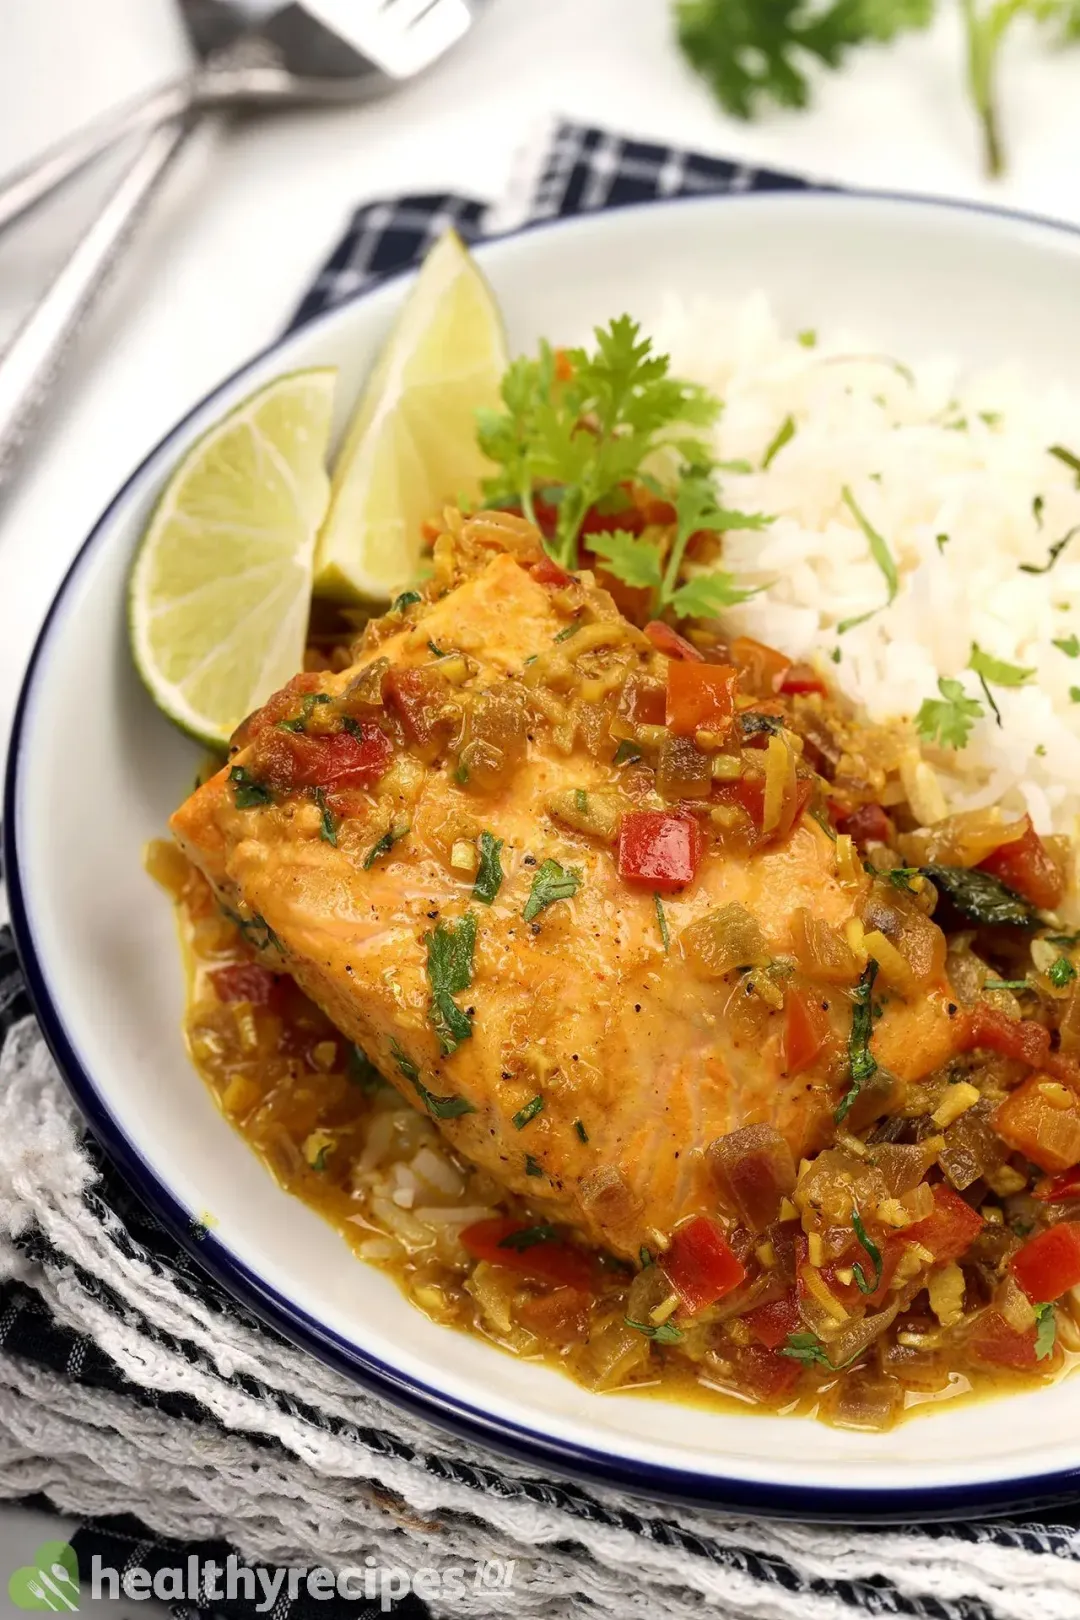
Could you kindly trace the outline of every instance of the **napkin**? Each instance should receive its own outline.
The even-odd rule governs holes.
[[[409,1620],[429,1615],[688,1620],[705,1612],[751,1620],[851,1620],[862,1615],[920,1620],[1076,1620],[1080,1615],[1080,1531],[1075,1507],[991,1522],[863,1528],[773,1522],[643,1500],[614,1488],[576,1483],[466,1444],[366,1393],[297,1349],[235,1304],[148,1212],[88,1137],[34,1022],[8,932],[0,935],[0,1499],[46,1502],[81,1523],[72,1541],[85,1587],[94,1557],[111,1570],[146,1570],[179,1617],[265,1613],[263,1586],[222,1602],[213,1595],[206,1560],[240,1559],[267,1572],[317,1567],[369,1570],[372,1595],[327,1600],[281,1587],[271,1610],[275,1620],[374,1615],[402,1593],[395,1612]],[[294,313],[293,326],[418,260],[449,224],[468,241],[560,216],[683,195],[803,187],[806,180],[563,123],[529,149],[508,196],[493,207],[453,194],[413,196],[363,205]]]

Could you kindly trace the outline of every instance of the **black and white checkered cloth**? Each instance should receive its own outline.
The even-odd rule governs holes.
[[[492,1501],[541,1503],[562,1513],[568,1544],[588,1544],[587,1530],[632,1537],[726,1571],[742,1596],[705,1602],[716,1612],[749,1617],[825,1614],[844,1620],[858,1613],[928,1620],[997,1620],[1006,1610],[991,1599],[926,1581],[919,1592],[863,1563],[859,1574],[843,1572],[851,1566],[817,1567],[796,1555],[794,1534],[779,1552],[757,1533],[732,1541],[730,1517],[716,1537],[688,1530],[675,1513],[639,1515],[571,1482],[531,1480],[491,1456],[483,1464],[423,1453],[389,1434],[353,1431],[349,1438],[473,1493],[478,1524]],[[557,129],[519,211],[518,224],[682,195],[804,187],[803,180],[567,124]],[[132,1402],[132,1407],[189,1426],[209,1442],[225,1433],[218,1419],[180,1388],[164,1389],[126,1377],[92,1334],[79,1334],[56,1318],[33,1287],[35,1270],[69,1269],[106,1310],[131,1311],[57,1249],[40,1225],[31,1225],[15,1239],[25,1276],[0,1282],[0,1354],[80,1388]],[[361,207],[294,314],[292,327],[419,260],[448,224],[472,243],[504,223],[478,201],[441,193],[373,203]],[[1054,1525],[1017,1520],[912,1529],[931,1566],[960,1567],[975,1547],[986,1564],[1025,1554],[1025,1572],[1044,1570],[1056,1594],[1049,1608],[1042,1608],[1037,1574],[1030,1601],[1022,1594],[1007,1609],[1009,1620],[1052,1614],[1058,1620],[1080,1617],[1080,1596],[1074,1609],[1052,1572],[1080,1560],[1080,1513],[1057,1512]],[[115,1244],[187,1292],[194,1291],[248,1329],[251,1322],[147,1211],[93,1145],[90,1158],[100,1177],[86,1195],[110,1225]],[[179,1543],[156,1534],[149,1515],[90,1519],[73,1539],[84,1569],[95,1552],[111,1566],[174,1567],[193,1554],[222,1562],[230,1549],[220,1542]],[[0,1045],[30,1012],[9,932],[0,929]],[[376,1603],[317,1603],[303,1596],[274,1606],[274,1620],[375,1615]],[[176,1606],[177,1616],[250,1615],[255,1605],[242,1599],[230,1605]],[[543,1610],[549,1616],[585,1612],[569,1593]],[[197,1365],[206,1353],[194,1344],[170,1342],[167,1349]],[[402,1617],[425,1616],[425,1604],[410,1596],[396,1610]],[[214,1375],[252,1395],[244,1376],[218,1369]],[[263,1436],[268,1469],[274,1464],[279,1442]],[[62,1491],[48,1491],[49,1506],[66,1506]],[[685,1614],[700,1612],[700,1601],[690,1591]],[[128,1504],[134,1516],[148,1507],[134,1495]],[[321,1547],[311,1546],[311,1563],[320,1563]],[[254,1392],[272,1402],[276,1393],[263,1389]],[[322,1411],[311,1420],[328,1427]]]

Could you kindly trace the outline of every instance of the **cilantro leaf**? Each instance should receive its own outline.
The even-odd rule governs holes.
[[[459,1095],[438,1096],[430,1091],[421,1081],[419,1069],[408,1057],[394,1037],[389,1042],[391,1054],[401,1074],[412,1083],[428,1111],[433,1117],[441,1119],[452,1119],[477,1111],[467,1099]]]
[[[560,1238],[558,1229],[548,1223],[539,1223],[532,1226],[518,1229],[510,1232],[498,1242],[498,1247],[521,1252],[541,1242],[556,1241]]]
[[[541,1094],[537,1094],[512,1116],[512,1122],[516,1130],[521,1130],[533,1120],[544,1109],[544,1099]]]
[[[858,504],[849,486],[843,485],[842,498],[868,542],[871,555],[885,578],[887,590],[886,606],[892,603],[899,588],[899,578],[895,561],[883,536],[873,527]]]
[[[696,575],[675,590],[670,599],[671,606],[680,617],[714,618],[726,608],[746,601],[757,595],[761,587],[743,588],[735,584],[734,576],[723,570]]]
[[[1064,638],[1053,640],[1052,645],[1059,650],[1066,656],[1072,658],[1080,657],[1080,638],[1075,632]]]
[[[476,917],[469,911],[456,925],[439,922],[434,930],[427,935],[427,974],[432,992],[432,1001],[429,1016],[438,1036],[444,1055],[451,1055],[461,1043],[472,1035],[471,1017],[459,1008],[453,997],[471,986],[476,935]]]
[[[572,898],[580,887],[582,875],[580,868],[570,867],[564,868],[553,859],[546,859],[534,875],[529,896],[523,910],[523,921],[530,922],[546,907],[559,900]]]
[[[495,838],[491,832],[485,830],[481,832],[478,842],[479,852],[479,863],[473,889],[473,897],[485,905],[492,904],[498,893],[503,881],[500,853],[503,847],[503,840]]]
[[[880,1249],[872,1242],[867,1233],[858,1210],[854,1209],[852,1216],[853,1226],[858,1239],[874,1267],[873,1280],[868,1280],[861,1264],[857,1263],[852,1267],[854,1279],[861,1293],[869,1294],[875,1291],[881,1280],[883,1269],[883,1261]]]
[[[768,446],[763,456],[761,470],[766,471],[779,453],[794,437],[797,430],[795,421],[792,415],[787,414]]]
[[[314,789],[314,798],[317,806],[321,813],[320,834],[320,839],[336,847],[338,822],[328,806],[324,789],[318,787]]]
[[[630,587],[656,589],[661,585],[662,573],[660,553],[656,544],[644,538],[635,536],[624,530],[618,530],[608,533],[599,533],[590,537],[591,548],[603,562],[605,569]]]
[[[1022,667],[997,659],[984,651],[973,641],[968,666],[984,681],[995,685],[1012,688],[1018,688],[1028,683],[1035,674],[1035,669]]]
[[[244,766],[234,766],[229,772],[229,779],[233,786],[235,804],[238,809],[262,807],[272,803],[274,799],[269,788],[252,777]]]
[[[1042,565],[1024,564],[1019,564],[1019,570],[1032,575],[1042,575],[1050,572],[1059,557],[1076,535],[1080,533],[1080,526],[1074,526],[1061,538],[1049,546],[1047,561]]]
[[[789,1333],[785,1347],[781,1349],[780,1354],[796,1360],[806,1367],[816,1363],[831,1369],[832,1365],[823,1343],[815,1334],[808,1332],[802,1333]]]
[[[362,864],[365,870],[371,869],[379,859],[390,851],[395,843],[405,836],[410,831],[409,824],[402,822],[394,822],[369,850]]]
[[[1047,970],[1047,976],[1055,987],[1062,988],[1077,977],[1077,970],[1067,956],[1062,955],[1055,960]]]
[[[1047,1359],[1052,1353],[1056,1342],[1056,1318],[1054,1305],[1050,1301],[1035,1305],[1036,1329],[1035,1352],[1037,1360]]]
[[[640,1333],[648,1339],[659,1344],[673,1344],[682,1340],[683,1332],[677,1325],[669,1321],[658,1324],[638,1321],[625,1316],[625,1324]]]
[[[1080,488],[1080,457],[1065,447],[1058,445],[1049,447],[1048,453],[1068,468],[1075,473],[1077,487]],[[1077,19],[1074,25],[1076,34],[1080,37],[1080,14],[1077,14]]]
[[[967,696],[959,680],[941,677],[937,683],[941,698],[924,700],[915,718],[916,731],[924,741],[955,749],[966,747],[974,722],[981,718],[985,712],[980,701]]]
[[[869,1047],[873,1024],[872,990],[878,971],[878,963],[871,958],[852,994],[853,1006],[852,1023],[848,1045],[850,1086],[834,1113],[836,1123],[841,1123],[854,1103],[862,1087],[877,1072],[878,1064]]]

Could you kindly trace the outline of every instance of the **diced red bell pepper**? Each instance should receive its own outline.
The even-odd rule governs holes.
[[[1034,1197],[1044,1202],[1054,1202],[1065,1201],[1080,1197],[1080,1165],[1042,1179],[1033,1190]]]
[[[882,806],[875,802],[861,806],[850,814],[840,816],[836,822],[837,832],[851,837],[860,848],[869,842],[889,843],[893,835],[892,825]]]
[[[732,1251],[719,1224],[706,1215],[694,1217],[676,1230],[669,1247],[661,1257],[660,1264],[689,1313],[695,1314],[713,1304],[737,1287],[746,1278],[746,1269]]]
[[[692,736],[700,729],[722,737],[726,736],[733,722],[737,671],[731,666],[672,659],[667,668],[666,724],[672,735],[681,737]]]
[[[686,887],[696,876],[701,858],[701,834],[696,820],[688,814],[664,811],[630,811],[623,816],[618,841],[618,871],[624,881],[639,883],[661,893],[671,893]]]
[[[1013,1328],[999,1311],[991,1308],[985,1311],[977,1318],[967,1342],[967,1348],[975,1360],[991,1365],[1021,1370],[1033,1369],[1039,1365],[1036,1353],[1036,1326],[1020,1331]]]
[[[903,1238],[910,1242],[916,1242],[933,1254],[936,1261],[945,1262],[957,1260],[965,1253],[984,1225],[984,1218],[968,1204],[946,1183],[937,1183],[932,1190],[935,1207],[931,1214],[903,1230]]]
[[[592,1262],[586,1254],[561,1241],[542,1238],[518,1248],[512,1240],[518,1235],[530,1231],[525,1223],[505,1216],[479,1221],[461,1231],[461,1242],[472,1258],[501,1266],[520,1275],[585,1292],[592,1292],[594,1273]]]
[[[529,570],[531,577],[540,584],[563,587],[572,583],[572,576],[551,558],[545,555],[540,561],[532,565]]]
[[[321,787],[327,790],[371,786],[385,774],[393,754],[391,741],[374,722],[355,722],[355,731],[341,731],[318,737],[279,731],[262,734],[253,752],[252,776],[280,790]]]
[[[979,869],[992,875],[1040,909],[1054,909],[1060,902],[1065,891],[1062,874],[1034,829],[1030,817],[1026,817],[1026,828],[1021,838],[1003,845],[980,863]]]
[[[249,1002],[255,1005],[268,1005],[273,998],[278,982],[278,976],[256,963],[247,962],[230,965],[211,971],[209,977],[218,999],[224,1002]]]
[[[1080,1283],[1080,1223],[1059,1222],[1028,1241],[1010,1260],[1010,1268],[1017,1281],[1034,1304],[1052,1301]]]
[[[746,689],[757,696],[769,696],[779,691],[784,677],[791,666],[791,660],[776,650],[749,637],[738,637],[731,644],[731,658],[742,672]]]
[[[799,695],[815,693],[826,695],[827,691],[826,684],[810,665],[795,662],[786,672],[781,679],[779,690],[783,695]]]
[[[826,1043],[829,1033],[828,1017],[821,1005],[821,998],[803,989],[788,990],[785,998],[784,1021],[781,1050],[783,1070],[788,1076],[795,1076],[810,1067]]]
[[[662,621],[654,620],[646,624],[644,633],[655,648],[669,658],[697,662],[704,662],[704,655],[687,640]]]
[[[1059,1096],[1047,1095],[1047,1091],[1060,1094],[1061,1084],[1038,1070],[1016,1088],[995,1111],[992,1122],[995,1130],[1009,1146],[1020,1152],[1046,1172],[1068,1171],[1080,1161],[1080,1099],[1068,1089],[1072,1106],[1058,1107]]]
[[[736,1366],[740,1379],[755,1397],[764,1402],[776,1402],[790,1395],[799,1381],[801,1369],[798,1361],[779,1352],[755,1345],[739,1347],[736,1353]]]
[[[760,1306],[747,1313],[743,1319],[756,1340],[771,1351],[783,1346],[791,1333],[799,1331],[802,1324],[795,1291],[791,1291],[779,1299]]]

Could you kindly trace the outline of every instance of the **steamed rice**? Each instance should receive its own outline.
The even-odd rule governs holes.
[[[724,505],[776,515],[768,531],[725,535],[722,566],[762,593],[725,617],[730,627],[820,665],[875,720],[913,719],[924,699],[936,697],[939,676],[962,678],[968,696],[984,699],[975,675],[965,671],[973,642],[999,659],[1036,670],[1028,686],[993,689],[1004,722],[999,730],[989,707],[962,751],[927,750],[938,783],[924,777],[923,789],[950,811],[1002,804],[1029,811],[1039,832],[1077,833],[1080,814],[1080,701],[1080,662],[1053,646],[1080,627],[1080,529],[1046,574],[1023,573],[1019,564],[1045,565],[1050,545],[1080,523],[1079,481],[1047,448],[1061,444],[1080,454],[1080,391],[1035,386],[1013,368],[963,378],[953,362],[882,356],[856,335],[839,332],[783,336],[764,296],[758,294],[734,308],[670,303],[653,329],[658,349],[671,355],[673,373],[703,382],[725,402],[715,440],[721,461],[748,460],[757,471],[723,473]],[[887,584],[840,492],[845,484],[889,546],[901,576],[896,601],[864,624],[838,635],[837,624],[884,604]],[[760,470],[766,451],[789,414],[796,430],[766,470]]]

